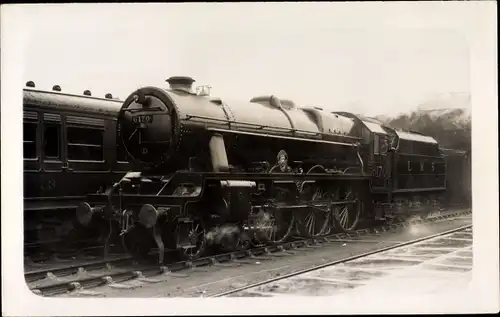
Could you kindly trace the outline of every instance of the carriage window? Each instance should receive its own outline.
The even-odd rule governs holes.
[[[36,148],[37,123],[31,122],[24,122],[23,125],[23,154],[24,158],[35,158],[37,157]]]
[[[71,160],[98,161],[103,161],[103,131],[99,129],[68,127],[67,129],[68,151],[68,159]]]
[[[44,154],[44,158],[49,159],[60,159],[60,139],[61,135],[60,130],[60,124],[52,123],[45,123],[44,132],[44,144],[43,148]]]
[[[379,148],[379,135],[375,134],[374,137],[374,154],[378,154],[380,153]]]

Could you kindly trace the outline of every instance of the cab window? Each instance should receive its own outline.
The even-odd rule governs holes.
[[[375,155],[381,154],[380,153],[379,145],[380,139],[380,138],[378,134],[374,134],[374,139],[373,143],[374,149],[373,151]]]
[[[381,155],[382,154],[386,154],[388,149],[387,137],[385,136],[383,136],[379,138],[380,145],[379,146]]]

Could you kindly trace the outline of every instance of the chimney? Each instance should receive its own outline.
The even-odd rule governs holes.
[[[54,85],[52,89],[53,91],[57,91],[60,92],[61,91],[61,87],[58,85]]]
[[[174,76],[167,79],[166,82],[168,82],[170,86],[170,89],[175,90],[182,90],[188,92],[192,92],[192,85],[195,81],[193,78],[184,76]]]

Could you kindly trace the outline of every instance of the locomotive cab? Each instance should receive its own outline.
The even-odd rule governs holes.
[[[372,190],[379,191],[387,191],[390,187],[390,180],[393,170],[393,162],[392,151],[397,135],[390,129],[376,122],[374,122],[369,119],[365,119],[361,121],[364,126],[363,132],[365,143],[365,149],[364,153],[368,162],[367,167],[367,173],[372,176],[371,184]]]

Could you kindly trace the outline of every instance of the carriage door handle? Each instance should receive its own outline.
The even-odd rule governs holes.
[[[63,172],[64,171],[68,171],[69,172],[73,171],[73,169],[69,167],[67,162],[65,162],[62,167]]]

